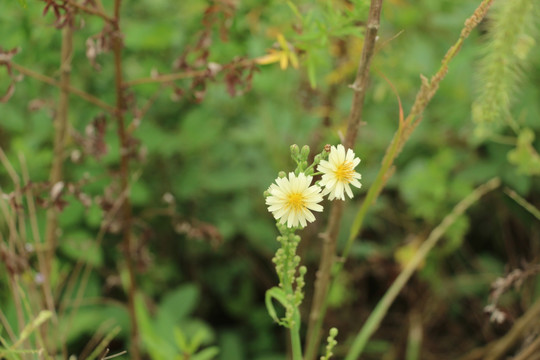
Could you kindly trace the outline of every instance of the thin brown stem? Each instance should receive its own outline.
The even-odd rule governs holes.
[[[66,0],[66,3],[84,12],[89,14],[98,16],[104,20],[111,23],[115,20],[101,10],[100,9],[96,9],[82,5],[73,0]]]
[[[205,75],[209,71],[205,69],[204,70],[200,70],[181,72],[177,73],[165,74],[154,76],[137,79],[129,81],[124,84],[128,87],[145,84],[158,83],[167,83],[179,80],[201,76]]]
[[[40,274],[45,274],[47,266],[46,257],[47,250],[43,251],[42,252],[43,246],[37,221],[37,212],[33,194],[30,186],[25,186],[25,192],[28,211],[28,218],[30,222],[31,229],[34,247],[36,250],[37,263]],[[43,298],[47,309],[54,309],[54,297],[49,279],[44,279],[44,281],[41,285],[37,285],[38,289],[31,283],[30,284],[33,293],[37,293],[41,290],[41,298],[39,295],[31,296],[31,299],[36,302]],[[21,165],[21,170],[24,184],[30,184],[30,177],[24,156],[21,152],[19,155],[19,161]],[[46,326],[40,327],[41,337],[45,343],[48,339]],[[41,309],[41,305],[37,305],[34,307]],[[65,341],[61,343],[65,348]],[[63,357],[67,357],[67,353],[65,352]],[[54,318],[55,324],[56,324],[57,317]]]
[[[70,92],[112,114],[116,113],[116,108],[104,102],[98,98],[72,86],[68,84],[64,84],[60,81],[55,80],[55,79],[39,73],[18,64],[10,61],[10,65],[21,74],[28,76],[40,81],[59,88],[66,91]]]
[[[355,144],[358,132],[362,119],[365,95],[367,91],[369,76],[369,70],[374,53],[378,30],[380,25],[380,17],[382,6],[382,0],[371,0],[370,11],[366,27],[366,31],[363,48],[359,64],[355,81],[351,87],[354,91],[354,95],[348,122],[344,145],[347,148],[352,148]]]
[[[306,360],[312,360],[316,358],[321,338],[322,321],[325,314],[325,303],[329,287],[332,268],[336,258],[336,252],[337,240],[344,206],[342,202],[334,201],[332,207],[328,228],[323,237],[324,241],[319,268],[316,278],[314,295],[309,320],[306,344]],[[372,0],[368,20],[366,26],[366,31],[362,53],[359,63],[355,80],[351,87],[354,93],[345,139],[344,146],[351,149],[354,145],[362,119],[364,101],[368,84],[370,64],[374,53],[375,45],[380,22],[380,17],[382,6],[382,0]]]
[[[50,183],[52,187],[63,181],[63,173],[64,153],[68,123],[69,101],[70,92],[68,89],[70,83],[71,67],[71,63],[73,48],[73,30],[67,25],[62,31],[61,61],[60,68],[60,95],[55,118],[54,119],[54,131],[53,158],[49,179]],[[43,287],[49,290],[51,285],[50,281],[57,245],[58,221],[58,210],[53,205],[47,212],[46,230],[44,239],[45,243],[44,281]],[[50,296],[45,296],[46,303],[48,310],[55,314],[55,305]],[[56,320],[56,316],[52,317]]]
[[[186,79],[204,76],[209,74],[210,69],[202,69],[200,70],[195,70],[180,72],[176,73],[164,74],[148,77],[137,79],[125,82],[124,84],[126,87],[130,87],[138,85],[157,83],[169,83],[178,80]],[[224,65],[220,68],[212,73],[213,76],[227,69],[233,69],[239,67],[243,67],[251,65],[256,64],[256,59],[247,59],[240,61],[235,61],[231,63]]]
[[[51,187],[63,180],[64,146],[68,125],[69,95],[69,91],[65,89],[69,86],[71,69],[72,43],[72,31],[69,27],[65,27],[62,32],[61,67],[60,65],[61,80],[60,78],[61,89],[59,101],[54,122],[54,130],[53,160],[49,178]],[[46,254],[46,271],[44,275],[46,279],[49,279],[53,260],[55,255],[57,231],[57,209],[51,207],[47,212],[47,218],[45,238]],[[54,305],[49,304],[49,310],[54,312]]]
[[[114,23],[115,31],[113,37],[113,46],[115,77],[116,95],[116,104],[117,110],[116,115],[118,136],[120,140],[120,172],[121,192],[129,195],[129,140],[125,125],[124,113],[126,109],[125,92],[126,85],[123,80],[122,56],[123,44],[122,34],[120,28],[120,18],[121,0],[115,0],[114,5]],[[130,357],[135,360],[140,360],[139,336],[138,325],[135,310],[135,298],[136,292],[135,269],[132,257],[133,252],[134,253],[131,233],[132,213],[131,205],[129,196],[127,196],[122,204],[121,212],[123,219],[123,225],[122,234],[125,259],[129,276],[128,295],[128,307],[131,323],[131,330],[130,334],[131,342],[131,352]]]

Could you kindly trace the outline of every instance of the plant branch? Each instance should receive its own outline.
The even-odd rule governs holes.
[[[113,45],[116,97],[116,108],[117,131],[120,142],[120,171],[121,193],[129,194],[129,140],[125,125],[124,113],[126,109],[125,92],[126,86],[123,81],[122,55],[123,45],[123,37],[120,27],[120,18],[121,0],[115,0],[114,5],[114,24]],[[141,357],[140,353],[138,324],[135,309],[136,282],[135,277],[135,270],[132,255],[134,253],[131,232],[132,212],[130,199],[128,195],[122,204],[121,211],[123,219],[122,235],[125,259],[129,276],[128,293],[128,308],[131,324],[130,339],[131,337],[131,352],[130,357],[135,360],[139,360]]]
[[[54,122],[54,133],[53,156],[52,165],[49,177],[49,181],[52,187],[63,180],[64,146],[68,126],[69,92],[67,89],[69,87],[71,70],[72,45],[72,29],[67,25],[62,31],[61,63],[60,66],[60,95]],[[58,211],[54,206],[47,210],[47,218],[45,238],[45,243],[46,251],[45,258],[46,270],[44,276],[46,281],[45,285],[50,286],[49,280],[51,275],[52,264],[54,260],[57,240],[58,220],[57,221]],[[54,312],[54,304],[47,304],[50,311]]]
[[[178,80],[203,76],[208,73],[208,69],[200,70],[181,72],[168,74],[164,74],[148,77],[137,79],[130,81],[128,81],[124,84],[128,87],[130,87],[144,84],[159,83],[167,83],[172,82]]]
[[[104,102],[98,98],[68,84],[63,84],[55,79],[36,72],[32,70],[10,61],[10,65],[19,72],[24,75],[31,77],[40,81],[67,91],[78,96],[83,99],[103,109],[112,114],[116,113],[116,108]]]
[[[354,95],[350,112],[345,140],[344,144],[345,148],[352,148],[355,144],[359,128],[361,124],[364,105],[364,101],[367,90],[369,77],[369,70],[374,53],[375,45],[380,24],[380,18],[383,0],[372,0],[368,20],[366,26],[366,32],[361,57],[359,64],[355,81],[351,86],[354,91]]]
[[[86,13],[97,16],[108,22],[112,23],[116,20],[102,11],[98,9],[96,9],[82,5],[73,0],[66,0],[66,3]]]
[[[70,91],[68,90],[71,78],[71,61],[73,53],[73,30],[68,25],[62,29],[62,46],[60,56],[60,96],[56,113],[54,120],[54,134],[53,157],[49,180],[52,189],[65,178],[63,172],[64,156],[64,150],[66,142],[66,136],[68,127],[69,103],[69,99]],[[58,231],[58,210],[54,205],[47,210],[47,221],[45,225],[45,252],[44,256],[43,289],[50,289],[53,265],[55,261]],[[51,296],[47,296],[47,290],[44,290],[45,302],[49,311],[53,314],[54,328],[58,328],[55,305]],[[51,330],[51,324],[47,323],[47,327]]]
[[[333,201],[328,228],[323,237],[323,247],[315,284],[315,291],[310,313],[306,344],[306,360],[314,360],[317,354],[322,335],[321,330],[326,309],[325,304],[328,293],[332,269],[335,260],[337,241],[344,206],[341,201]],[[361,57],[359,63],[355,80],[351,87],[354,93],[351,109],[349,116],[347,130],[344,144],[345,148],[353,148],[362,119],[364,101],[368,84],[370,64],[373,56],[380,22],[380,17],[382,6],[382,0],[372,0],[369,14]]]
[[[178,80],[200,77],[210,74],[215,75],[225,70],[252,65],[257,63],[257,59],[246,59],[239,61],[234,61],[231,63],[223,65],[219,65],[220,67],[212,71],[209,69],[193,70],[181,72],[166,74],[162,74],[128,81],[124,83],[126,87],[130,87],[139,85],[155,83],[169,83]]]
[[[62,29],[62,38],[60,68],[60,94],[57,109],[54,120],[54,131],[53,157],[49,180],[52,189],[64,180],[63,172],[64,154],[68,125],[69,105],[69,99],[70,93],[68,89],[70,83],[71,71],[71,62],[73,50],[73,31],[68,25]],[[44,241],[45,245],[43,277],[44,277],[43,289],[47,289],[51,288],[52,269],[56,260],[56,254],[58,231],[58,215],[59,211],[54,205],[47,210],[46,217],[45,236]],[[55,324],[54,328],[58,328],[55,305],[52,297],[47,295],[47,290],[44,292],[46,307],[53,315]],[[51,324],[47,323],[47,327],[51,330]],[[49,344],[48,346],[52,347],[55,345]]]
[[[436,74],[429,80],[421,75],[422,84],[409,114],[404,121],[400,121],[400,125],[397,131],[388,147],[380,169],[374,182],[370,188],[363,203],[354,220],[350,231],[350,235],[342,256],[343,258],[347,258],[353,242],[360,233],[362,228],[364,218],[369,208],[375,201],[393,172],[392,167],[393,163],[403,146],[419,123],[423,112],[437,91],[440,83],[444,78],[448,71],[449,62],[455,57],[461,48],[463,42],[474,28],[484,17],[493,0],[483,0],[470,18],[465,21],[465,26],[462,30],[459,38],[455,44],[448,50],[442,61],[441,66]]]
[[[430,234],[395,280],[379,302],[362,327],[355,339],[345,359],[350,360],[358,359],[362,353],[371,335],[376,331],[391,305],[412,275],[416,270],[418,266],[446,232],[451,225],[472,205],[478,201],[485,194],[497,188],[500,184],[499,178],[494,178],[477,188],[465,198],[457,204],[454,208]]]

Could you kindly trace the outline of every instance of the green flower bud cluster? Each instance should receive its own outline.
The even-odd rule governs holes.
[[[284,288],[288,285],[293,285],[297,282],[297,278],[295,278],[296,272],[301,260],[300,257],[296,253],[297,248],[300,241],[300,236],[294,234],[294,229],[289,228],[282,224],[277,223],[277,226],[281,233],[281,235],[277,237],[277,240],[281,245],[272,260],[276,267],[276,271],[279,278],[279,287]]]
[[[300,266],[301,258],[296,253],[301,237],[294,233],[296,229],[292,229],[278,223],[277,226],[280,231],[281,235],[276,238],[281,245],[272,260],[275,265],[276,270],[279,280],[279,288],[283,289],[286,295],[286,300],[284,305],[285,311],[285,316],[278,322],[282,325],[289,328],[295,326],[295,315],[304,298],[305,275],[308,269],[304,266]]]
[[[324,360],[329,360],[333,354],[333,350],[336,345],[337,345],[337,341],[335,339],[339,331],[335,328],[331,328],[329,332],[329,336],[327,338],[326,354],[319,359]]]
[[[296,144],[292,144],[290,148],[291,152],[291,156],[297,165],[297,167],[295,171],[295,175],[298,175],[299,173],[303,173],[306,175],[312,175],[316,166],[321,162],[319,161],[326,159],[328,156],[328,151],[324,150],[319,154],[316,155],[312,164],[308,166],[308,159],[310,152],[310,148],[308,145],[304,145],[301,150]]]
[[[305,275],[307,272],[307,268],[304,266],[300,266],[298,270],[298,275],[295,280],[296,284],[295,290],[294,293],[294,304],[298,307],[300,306],[304,298],[304,294],[303,289],[305,285],[305,281],[304,279]]]

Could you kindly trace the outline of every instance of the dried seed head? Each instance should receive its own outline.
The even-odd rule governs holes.
[[[60,181],[53,185],[50,192],[51,199],[52,201],[56,201],[59,197],[64,187],[64,182]]]

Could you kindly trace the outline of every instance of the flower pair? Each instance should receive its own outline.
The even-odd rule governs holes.
[[[318,185],[311,185],[313,177],[300,172],[297,177],[292,171],[288,177],[277,178],[268,190],[270,195],[265,199],[268,209],[281,224],[287,223],[287,227],[306,226],[308,222],[313,222],[315,218],[311,211],[322,211],[323,207],[319,203],[323,200],[323,196],[328,195],[330,200],[338,199],[345,200],[345,192],[351,199],[353,195],[350,185],[360,188],[361,184],[358,180],[362,176],[353,170],[360,162],[351,149],[346,150],[341,144],[336,147],[332,145],[328,160],[322,160],[316,169],[322,174],[322,178]]]

